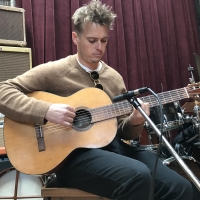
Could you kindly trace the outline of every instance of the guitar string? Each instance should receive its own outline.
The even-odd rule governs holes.
[[[98,119],[100,117],[101,119],[104,114],[104,118],[102,119],[112,118],[116,116],[114,115],[105,117],[105,114],[100,111],[101,112],[97,111],[94,111],[95,110],[99,110],[99,107],[98,109],[94,109],[93,111],[94,115],[97,115]],[[90,115],[85,114],[81,114],[81,116],[79,113],[79,116],[84,117],[86,117],[78,121],[80,123],[85,123],[89,121],[90,123],[91,119],[90,121]],[[130,107],[130,103],[129,106],[129,108],[123,110],[125,111],[123,112],[127,113],[131,110],[129,109]],[[112,107],[110,110],[110,107],[108,107],[107,112],[111,112],[109,111],[114,109]],[[101,121],[103,120],[98,120]],[[74,123],[76,123],[75,121]],[[53,127],[52,125],[51,127]]]
[[[57,130],[57,129],[59,126],[64,128],[59,129],[61,130],[65,130],[66,128],[66,127],[56,124],[50,123],[52,124],[47,125],[49,126],[45,125],[43,126],[45,130],[51,129],[51,131]],[[99,115],[100,112],[100,115],[102,115],[101,111],[99,112],[98,112],[100,109],[99,108],[96,108],[92,110],[99,110],[96,112],[94,113],[98,115]],[[87,120],[80,120],[81,123],[88,122]],[[110,106],[109,108],[110,104],[109,106],[104,106],[104,108],[108,107],[107,111],[110,110]],[[124,113],[125,111],[126,113],[131,109],[124,109]],[[120,102],[120,106],[122,104],[123,106],[124,102]],[[125,106],[120,107],[122,108]],[[128,104],[128,103],[129,102],[125,103]],[[112,107],[111,109],[113,109]],[[88,116],[87,118],[89,118]],[[111,116],[110,118],[112,118]],[[129,105],[130,107],[130,104]]]
[[[81,116],[86,117],[81,120],[79,120],[80,123],[84,123],[90,121],[90,117],[91,116],[87,117],[87,114],[82,114],[84,115],[80,114],[79,115],[79,116],[83,115]],[[99,113],[95,113],[97,114],[97,117],[99,117]],[[100,115],[102,115],[101,112]],[[102,118],[105,119],[105,118],[106,117]],[[101,120],[102,119],[98,120],[101,121]],[[76,123],[76,122],[77,121],[73,122]],[[171,99],[171,98],[170,97],[170,99]],[[179,99],[180,99],[180,98],[179,97]],[[128,109],[128,111],[129,111],[129,110]],[[104,114],[103,115],[104,117]]]
[[[55,129],[56,131],[58,127],[63,127],[58,130],[65,130],[66,128],[66,127],[56,124],[50,123],[52,124],[47,125],[49,126],[45,125],[44,124],[44,129],[46,130],[51,129],[51,131],[52,133]],[[99,108],[96,108],[92,110],[96,110],[95,114],[99,115],[100,112],[100,115],[102,115],[101,111],[99,112],[100,109]],[[112,110],[113,108],[110,109],[110,105],[108,106],[104,106],[104,108],[108,107],[107,111],[110,110]],[[83,123],[87,121],[88,122],[87,120],[80,120],[81,123]],[[123,111],[127,113],[130,109],[126,109]],[[120,105],[123,105],[124,103],[125,102],[120,102],[119,106]],[[128,102],[125,103],[128,105]],[[125,106],[120,107],[122,108]],[[129,105],[130,107],[130,104]]]
[[[102,113],[95,112],[93,113],[96,114],[97,117],[102,117],[103,115],[103,119],[110,118],[113,116],[105,117],[105,112],[104,110],[102,115]],[[86,117],[83,119],[78,121],[81,123],[89,122],[87,121],[90,120],[90,115],[88,115],[88,116],[84,114],[83,117]],[[124,112],[127,112],[125,113],[129,112],[129,108],[128,110],[124,110]],[[170,93],[170,98],[171,100],[169,101],[173,100],[171,98],[172,98]],[[83,115],[81,114],[77,115],[79,116]],[[169,92],[165,92],[165,94],[167,93]],[[95,109],[93,110],[97,110],[99,109]],[[113,110],[112,107],[111,110]],[[98,120],[101,121],[101,120],[102,119]],[[107,110],[109,110],[108,108]],[[99,111],[101,112],[101,110]],[[180,97],[179,98],[180,100]]]
[[[130,103],[124,101],[117,104],[113,104],[105,106],[99,107],[100,108],[89,109],[90,113],[91,113],[93,117],[93,121],[96,121],[95,118],[106,119],[118,116],[118,115],[122,115],[128,113],[131,107]],[[91,115],[90,114],[86,114],[84,113],[86,112],[82,111],[75,116],[78,118],[83,116],[88,118],[86,119],[90,119],[92,117],[90,117]],[[84,118],[81,120],[79,120],[75,118],[75,121],[73,122],[83,122]]]
[[[66,130],[70,128],[68,128],[60,125],[54,124],[50,124],[52,125],[44,126],[45,131],[46,130],[50,129],[50,133],[53,132],[59,131],[58,130],[59,127],[59,130]]]
[[[175,90],[168,92],[157,94],[161,96],[159,98],[163,99],[163,102],[169,102],[173,101],[172,95],[176,94],[177,96],[177,91],[179,91],[183,90],[184,92],[184,94],[179,94],[179,98],[176,100],[179,100],[183,98],[187,98],[188,97],[185,92],[185,89],[183,88]],[[150,99],[150,103],[148,100],[146,100],[146,102],[147,102],[151,104],[153,107],[153,105],[157,105],[157,101],[155,98],[153,95],[148,96],[139,98],[141,99],[145,102],[145,99],[149,99]],[[98,117],[103,115],[104,116],[105,116],[105,112],[106,110],[97,108],[93,109],[89,109]],[[83,116],[86,117],[86,120],[84,119],[78,122],[84,123],[89,121],[87,120],[90,119],[90,115],[88,115],[88,116],[84,114]],[[105,106],[103,107],[108,109],[107,110],[107,112],[113,111],[114,105],[113,107],[109,107],[112,105],[107,105],[109,106]],[[121,101],[123,102],[118,103],[119,107],[117,108],[118,110],[122,108],[120,106],[123,106],[123,109],[124,107],[124,105],[128,106],[125,104],[123,103],[126,101]],[[57,128],[58,125],[54,125],[50,126],[51,129],[55,127]],[[128,112],[131,110],[127,109],[124,109],[124,111],[124,112]],[[82,116],[82,114],[78,114],[78,116]],[[151,99],[154,99],[156,100],[156,101],[153,101]],[[65,127],[63,127],[63,130],[67,128]],[[187,89],[187,91],[190,91],[190,89]],[[191,91],[193,90],[192,88]],[[130,103],[129,106],[130,108]],[[101,106],[100,108],[102,108]]]
[[[170,97],[169,97],[170,101],[169,100],[167,101],[166,100],[166,94],[165,97],[165,101],[162,102],[166,102],[170,102],[174,100],[172,98],[170,93]],[[95,113],[98,118],[99,116],[100,115],[106,116],[105,115],[104,113],[106,112],[102,111],[103,113],[104,114],[100,113]],[[76,116],[80,116],[83,114],[81,113],[78,115]],[[180,94],[179,97],[177,100],[181,99],[180,98]],[[125,112],[130,110],[128,109],[129,110],[125,110]],[[177,91],[173,91],[176,92],[177,94]],[[154,102],[149,102],[152,103],[153,103]],[[157,101],[156,98],[155,100]],[[85,116],[87,116],[86,114]],[[168,95],[168,94],[167,93],[167,95]],[[163,94],[163,96],[164,96],[164,95]],[[161,98],[162,98],[162,97],[161,96]],[[184,98],[185,98],[185,97],[184,96]],[[153,105],[154,104],[152,104],[152,105]],[[156,105],[156,104],[155,103],[155,105]],[[120,109],[121,109],[121,108],[120,107]],[[101,113],[101,110],[100,111]],[[89,117],[88,116],[88,118],[89,118]]]
[[[66,130],[67,132],[67,129],[71,129],[69,128],[58,124],[54,124],[50,123],[52,124],[44,125],[42,126],[43,132],[44,130],[46,134],[46,130],[48,134],[51,133],[53,133],[54,131],[54,133],[62,130]]]

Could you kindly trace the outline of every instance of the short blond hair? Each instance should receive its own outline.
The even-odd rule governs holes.
[[[117,15],[113,12],[111,10],[112,8],[104,4],[103,4],[98,0],[91,0],[89,3],[81,7],[76,10],[72,17],[72,21],[74,26],[74,31],[78,34],[82,33],[83,31],[83,24],[86,22],[93,22],[98,24],[107,26],[109,30],[112,30],[114,25],[114,21]]]

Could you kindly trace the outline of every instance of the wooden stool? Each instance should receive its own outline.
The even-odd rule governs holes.
[[[50,200],[109,200],[109,199],[99,196],[89,193],[76,189],[71,188],[67,188],[62,185],[57,179],[56,177],[54,178],[48,183],[47,183],[45,187],[42,188],[41,193],[42,197],[48,197],[52,199]]]

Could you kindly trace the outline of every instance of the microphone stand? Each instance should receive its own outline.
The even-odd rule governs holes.
[[[174,157],[179,164],[188,176],[200,192],[200,182],[199,180],[194,174],[188,167],[185,163],[181,158],[170,144],[166,138],[162,135],[160,131],[152,121],[143,109],[142,109],[140,104],[135,97],[132,97],[129,101],[134,107],[135,109],[139,111],[149,124],[153,129],[159,138],[161,138],[162,143],[163,142],[170,152]]]

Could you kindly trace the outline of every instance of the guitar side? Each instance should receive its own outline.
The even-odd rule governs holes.
[[[39,151],[34,124],[28,123],[21,123],[5,118],[4,125],[4,136],[6,151],[12,165],[21,172],[27,174],[42,174],[47,173],[52,170],[60,164],[74,149],[82,147],[85,148],[99,148],[107,145],[113,140],[117,131],[117,122],[116,118],[113,118],[92,124],[87,130],[82,131],[78,131],[72,128],[68,128],[48,122],[47,124],[42,126],[45,146],[47,148],[43,151]],[[44,92],[35,92],[28,95],[37,99],[53,103],[61,103],[68,104],[75,108],[83,107],[90,108],[94,108],[106,105],[113,104],[105,92],[95,88],[86,88],[68,97],[62,97]]]

